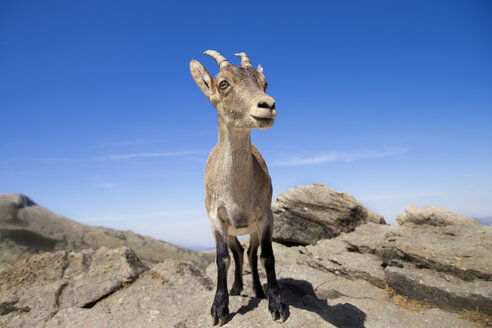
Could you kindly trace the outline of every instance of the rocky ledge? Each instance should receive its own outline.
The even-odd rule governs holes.
[[[291,311],[286,323],[273,322],[267,308],[267,302],[253,297],[252,286],[247,263],[245,263],[245,289],[241,296],[230,296],[230,315],[226,325],[230,327],[408,327],[476,327],[490,325],[492,297],[492,229],[442,209],[431,207],[421,209],[411,206],[398,219],[398,225],[392,226],[370,223],[362,224],[353,231],[329,240],[321,240],[314,245],[289,247],[274,243],[277,273],[284,297]],[[41,254],[16,263],[0,273],[0,327],[211,327],[211,318],[209,312],[214,293],[215,265],[210,265],[204,273],[190,262],[169,259],[149,269],[130,249],[123,247],[111,250],[104,248],[79,252],[63,251]],[[232,264],[228,281],[233,282]],[[266,281],[264,273],[259,273],[262,281]]]

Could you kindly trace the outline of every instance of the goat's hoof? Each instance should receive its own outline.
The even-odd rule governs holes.
[[[281,319],[283,323],[287,318],[288,316],[288,308],[283,301],[279,291],[275,292],[269,290],[268,305],[269,310],[271,313],[273,320],[276,320]]]
[[[235,296],[240,295],[243,289],[243,287],[239,285],[234,284],[230,291],[230,295]]]
[[[211,310],[212,320],[213,326],[217,325],[222,326],[227,320],[229,312],[227,295],[225,295],[225,297],[220,294],[216,294]]]

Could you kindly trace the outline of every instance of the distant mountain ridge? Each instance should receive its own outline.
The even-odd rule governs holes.
[[[480,223],[484,225],[486,225],[491,226],[492,224],[492,216],[487,216],[489,217],[481,217],[477,218],[477,217],[473,219]]]
[[[101,227],[94,227],[85,225],[56,214],[38,205],[26,195],[20,194],[0,194],[0,270],[19,259],[24,259],[36,254],[44,252],[70,249],[76,251],[87,249],[97,249],[103,246],[110,248],[125,246],[133,249],[140,259],[150,264],[160,263],[169,258],[188,260],[202,268],[209,264],[212,260],[209,255],[203,254],[146,236],[140,235],[128,230],[122,231]]]

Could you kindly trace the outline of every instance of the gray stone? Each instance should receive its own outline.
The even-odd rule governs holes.
[[[381,328],[392,327],[457,327],[473,327],[477,325],[465,321],[455,314],[435,308],[431,308],[416,312],[401,307],[393,303],[386,290],[378,287],[362,277],[355,277],[344,274],[337,274],[319,267],[312,266],[305,262],[306,256],[315,261],[321,261],[316,256],[306,253],[307,249],[313,249],[320,248],[319,252],[328,252],[332,249],[341,252],[345,244],[328,243],[340,238],[340,237],[312,246],[287,247],[280,244],[274,243],[274,251],[276,258],[276,269],[282,292],[290,307],[291,316],[281,327],[376,327]],[[245,288],[241,296],[242,304],[252,304],[258,308],[241,311],[241,317],[236,320],[238,315],[233,312],[234,317],[226,325],[232,327],[274,327],[279,325],[272,322],[265,308],[265,301],[258,302],[249,297],[253,294],[250,273],[244,274]],[[207,270],[207,274],[212,279],[216,278],[215,264],[211,264]],[[233,264],[229,271],[228,281],[233,282]],[[260,278],[262,282],[266,282],[264,273],[260,268]],[[237,297],[231,297],[231,304],[237,304]],[[213,296],[209,296],[209,303],[203,306],[210,307]],[[384,277],[384,268],[379,268]],[[237,307],[231,306],[231,313]],[[251,321],[255,315],[258,319]],[[249,266],[246,259],[245,267]]]
[[[123,247],[115,249],[102,248],[96,251],[86,250],[80,253],[76,253],[69,251],[61,251],[53,253],[45,253],[31,257],[24,262],[18,262],[0,273],[0,308],[3,315],[2,320],[9,322],[15,327],[40,327],[62,308],[75,306],[89,308],[103,298],[135,280],[140,273],[144,272],[147,268],[130,249]]]
[[[407,225],[411,223],[419,225],[423,224],[437,226],[459,225],[464,224],[477,226],[480,224],[474,220],[441,208],[432,206],[427,206],[420,208],[414,205],[410,205],[405,208],[405,212],[397,216],[397,221],[399,225]]]
[[[287,253],[278,246],[275,249],[278,267],[282,268],[287,258],[295,257],[297,266],[289,262],[296,272],[299,266],[307,266],[318,272],[347,279],[354,282],[365,281],[378,288],[383,288],[388,285],[401,295],[451,311],[476,310],[490,314],[492,283],[490,278],[492,267],[492,229],[446,211],[443,219],[443,210],[426,207],[424,212],[431,217],[419,216],[418,223],[412,222],[412,216],[407,216],[407,220],[401,220],[402,225],[391,226],[369,223],[357,227],[354,232],[344,233],[335,238],[318,241],[316,245],[300,246],[296,248],[299,254]],[[344,293],[337,289],[323,290],[331,284],[321,282],[322,286],[317,288],[317,295],[331,299]],[[312,274],[305,279],[315,284],[317,274]]]
[[[348,279],[363,279],[380,288],[384,288],[386,286],[384,273],[382,269],[383,261],[378,256],[371,254],[364,254],[350,251],[349,245],[338,238],[330,240],[325,240],[319,241],[317,245],[313,246],[307,246],[303,256],[301,258],[304,263],[312,267],[346,277]]]
[[[386,267],[385,272],[387,282],[399,294],[431,304],[440,308],[452,311],[467,310],[478,310],[492,316],[492,283],[482,280],[464,281],[453,275],[426,269],[418,269],[410,265],[406,265],[401,268],[390,266]]]
[[[353,231],[358,226],[367,222],[385,223],[381,216],[369,211],[351,196],[345,193],[336,191],[320,184],[302,185],[295,188],[290,188],[285,192],[277,196],[277,200],[272,203],[272,209],[274,216],[274,228],[273,237],[274,241],[290,245],[302,245],[315,244],[318,240],[336,237],[341,233]]]
[[[483,279],[492,282],[492,228],[478,224],[453,224],[444,226],[432,224],[404,224],[406,225],[393,227],[391,234],[382,246],[386,262],[395,259],[412,263],[419,267],[452,274],[464,280],[469,281],[476,279]]]
[[[339,239],[343,240],[347,245],[347,249],[351,252],[355,252],[363,254],[374,254],[381,257],[382,247],[388,237],[393,235],[392,231],[394,227],[387,225],[368,223],[357,227],[353,232],[340,235]]]
[[[120,288],[126,283],[132,282],[141,273],[147,269],[147,268],[136,256],[129,248],[121,248],[110,250],[107,248],[102,248],[94,252],[70,253],[68,259],[70,264],[65,271],[65,278],[70,280],[63,295],[62,302],[75,305],[79,307],[90,307],[103,297],[112,293]]]
[[[386,265],[380,255],[381,246],[384,242],[385,238],[392,226],[371,223],[367,223],[356,228],[355,232],[347,233],[343,233],[339,236],[335,238],[327,240],[321,240],[315,245],[310,245],[305,247],[301,247],[300,251],[303,255],[299,257],[302,263],[318,269],[333,273],[351,280],[358,279],[363,279],[377,287],[382,288],[386,286],[385,278],[383,268]]]
[[[211,327],[210,307],[214,296],[215,267],[211,265],[208,271],[210,278],[191,263],[174,260],[167,260],[142,273],[137,273],[144,269],[136,258],[125,248],[114,250],[101,249],[96,251],[44,253],[23,263],[17,263],[11,271],[3,271],[1,278],[0,309],[6,309],[7,314],[0,315],[0,325],[7,327],[122,327]],[[267,301],[253,298],[251,276],[245,273],[245,289],[241,296],[231,296],[229,300],[230,315],[227,323],[228,327],[399,327],[451,327],[475,327],[454,314],[437,309],[431,309],[418,313],[403,308],[393,303],[386,292],[365,280],[316,269],[303,263],[302,258],[306,256],[305,247],[287,247],[274,243],[278,279],[285,299],[290,309],[290,315],[286,323],[274,322],[267,308]],[[87,279],[94,276],[112,279],[123,277],[121,287],[107,290],[103,279]],[[91,303],[77,301],[76,294],[85,293],[93,295]],[[316,248],[340,247],[327,243],[311,247]],[[15,291],[15,296],[8,297],[6,290]],[[262,283],[266,282],[263,269],[260,273]],[[229,279],[231,283],[233,274],[231,265]],[[92,283],[78,285],[81,280]]]

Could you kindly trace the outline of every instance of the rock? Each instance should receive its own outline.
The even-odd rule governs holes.
[[[406,265],[402,268],[389,266],[384,270],[388,284],[399,294],[431,304],[440,308],[452,311],[461,310],[479,310],[489,315],[492,315],[492,282],[477,279],[472,281],[464,281],[448,273],[438,272],[427,269],[419,269],[414,266]]]
[[[128,248],[109,249],[104,248],[94,251],[45,253],[16,264],[0,274],[0,324],[4,327],[122,327],[211,327],[210,307],[214,296],[215,265],[210,265],[207,275],[190,262],[169,259],[148,270]],[[332,244],[334,239],[315,246],[303,247],[288,247],[274,243],[278,279],[284,298],[290,309],[290,316],[285,323],[273,322],[267,307],[267,300],[253,298],[251,274],[244,274],[245,288],[241,296],[229,296],[230,313],[227,324],[230,328],[241,327],[412,327],[446,328],[471,327],[475,325],[462,319],[458,315],[434,308],[419,312],[403,308],[393,302],[385,290],[375,286],[362,278],[336,274],[305,265],[303,258],[309,255],[304,251],[308,248],[327,253],[331,247],[339,247],[340,255],[347,242]],[[261,282],[266,283],[264,271],[260,270]],[[228,282],[232,282],[233,270],[231,265]]]
[[[313,246],[308,246],[302,251],[305,256],[301,257],[304,263],[319,270],[324,270],[347,278],[352,280],[359,279],[363,279],[377,287],[382,288],[386,287],[385,276],[382,267],[383,263],[382,259],[375,255],[371,254],[363,254],[356,252],[345,242],[339,238],[319,241],[317,245]]]
[[[275,222],[273,236],[274,241],[288,245],[302,245],[315,244],[318,240],[336,237],[341,233],[353,231],[358,226],[363,223],[370,222],[385,224],[384,219],[379,215],[369,211],[351,196],[345,193],[336,191],[320,184],[302,185],[295,188],[290,188],[285,192],[277,196],[277,200],[271,204]]]
[[[393,227],[388,225],[384,225],[371,223],[367,223],[356,228],[356,230],[350,233],[340,235],[339,239],[343,240],[347,245],[347,250],[351,252],[355,252],[363,254],[375,254],[382,258],[382,247],[388,235],[392,234]]]
[[[17,260],[23,260],[34,254],[50,251],[69,250],[79,251],[85,249],[97,249],[101,247],[117,248],[123,246],[133,249],[140,259],[149,264],[159,263],[169,258],[178,258],[191,261],[203,269],[212,261],[209,257],[187,249],[149,237],[136,234],[130,231],[120,231],[108,228],[88,226],[63,217],[41,207],[24,195],[18,194],[0,194],[0,270],[13,263]]]
[[[20,194],[0,194],[0,224],[5,225],[13,225],[22,226],[29,225],[19,215],[18,211],[29,206],[37,205],[34,202],[24,195]]]
[[[488,226],[478,225],[451,225],[442,227],[431,225],[424,226],[420,225],[402,226],[395,226],[383,245],[383,251],[386,263],[394,259],[411,263],[420,268],[425,268],[440,272],[447,272],[467,281],[478,279],[492,281],[492,229]]]
[[[290,315],[285,323],[272,321],[266,300],[254,298],[248,259],[245,255],[244,289],[240,296],[230,296],[227,327],[411,327],[448,328],[490,326],[492,322],[492,281],[491,276],[492,228],[470,222],[465,218],[444,210],[427,207],[423,209],[410,208],[394,227],[370,222],[357,226],[352,232],[341,232],[339,236],[318,241],[315,245],[288,247],[278,243],[273,243],[277,276],[285,301],[289,306]],[[209,265],[205,273],[191,262],[169,259],[149,269],[129,248],[123,247],[115,249],[101,248],[96,250],[46,252],[16,263],[0,273],[0,326],[5,327],[204,327],[211,326],[210,308],[214,297],[216,273],[215,263]],[[466,321],[460,313],[466,310],[472,313],[468,318],[479,318],[479,322]],[[228,283],[231,288],[234,275],[234,265],[230,265]],[[266,274],[259,263],[261,281],[266,288]]]
[[[421,209],[414,205],[410,205],[405,208],[405,213],[398,215],[396,220],[400,226],[407,225],[411,223],[419,225],[424,224],[436,226],[444,226],[462,224],[479,225],[479,223],[474,220],[441,208],[432,206],[426,206]]]
[[[381,253],[383,260],[390,265],[385,269],[386,279],[391,287],[401,294],[416,299],[450,310],[458,311],[462,309],[472,310],[477,309],[488,314],[492,314],[492,281],[492,228],[477,223],[473,220],[439,208],[426,206],[422,210],[413,206],[408,206],[404,214],[398,216],[398,225],[394,226],[386,236],[386,240],[382,245]],[[399,268],[392,267],[394,263],[398,264]]]
[[[373,223],[386,225],[387,224],[383,217],[383,216],[380,215],[374,212],[367,210],[368,214],[367,218],[366,219],[367,222],[371,222]]]
[[[474,327],[475,325],[465,321],[455,314],[431,307],[423,312],[417,312],[400,307],[392,301],[386,290],[374,285],[361,276],[357,277],[344,274],[338,274],[321,267],[312,266],[306,263],[306,257],[315,262],[322,259],[305,251],[309,249],[328,253],[332,250],[341,254],[346,243],[332,243],[341,237],[325,240],[313,246],[287,247],[281,244],[273,243],[276,262],[277,277],[287,304],[289,304],[290,315],[287,321],[281,325],[272,322],[266,308],[266,300],[259,301],[249,296],[253,294],[251,276],[249,272],[244,274],[245,287],[241,297],[243,306],[249,304],[246,308],[240,307],[238,311],[237,297],[230,297],[232,319],[226,325],[230,327],[343,327],[420,327]],[[207,273],[210,278],[216,280],[216,273],[215,264],[210,264]],[[229,282],[233,281],[233,265],[231,266],[228,277]],[[260,269],[260,279],[264,284],[266,280],[264,272]],[[378,276],[382,275],[384,280],[384,269],[380,266]],[[213,296],[209,296],[209,303],[203,306],[210,306]],[[245,267],[248,267],[247,258],[245,258]],[[354,261],[353,266],[358,264]]]
[[[492,313],[492,252],[492,229],[467,218],[445,210],[433,207],[417,208],[409,205],[405,213],[399,216],[399,225],[391,226],[368,223],[360,226],[350,233],[343,233],[337,238],[319,241],[316,245],[299,248],[302,254],[297,262],[306,265],[319,271],[329,272],[351,280],[362,279],[381,289],[388,285],[401,295],[451,311],[478,310],[489,315]]]
[[[13,323],[13,326],[40,327],[62,308],[75,306],[89,308],[100,300],[133,281],[143,272],[148,269],[136,256],[134,252],[125,247],[114,249],[102,248],[96,251],[90,250],[85,250],[79,253],[68,251],[61,251],[53,253],[45,253],[31,257],[24,262],[17,262],[6,270],[0,272],[0,308],[3,315],[2,320]]]
[[[344,277],[351,280],[362,279],[379,288],[385,288],[387,285],[384,272],[385,263],[381,255],[380,249],[386,235],[390,230],[392,226],[369,223],[357,227],[355,231],[347,234],[343,233],[338,237],[332,239],[319,241],[316,245],[311,245],[304,247],[300,247],[299,250],[303,255],[299,256],[298,262],[309,266],[318,270],[329,272],[341,277]]]
[[[65,270],[64,276],[68,279],[71,279],[72,283],[66,290],[62,300],[80,307],[90,307],[102,298],[112,293],[120,288],[126,283],[132,282],[139,274],[148,269],[137,257],[135,253],[127,248],[120,248],[112,250],[104,247],[93,253],[90,251],[85,251],[76,254],[70,253],[69,258],[70,264]]]

